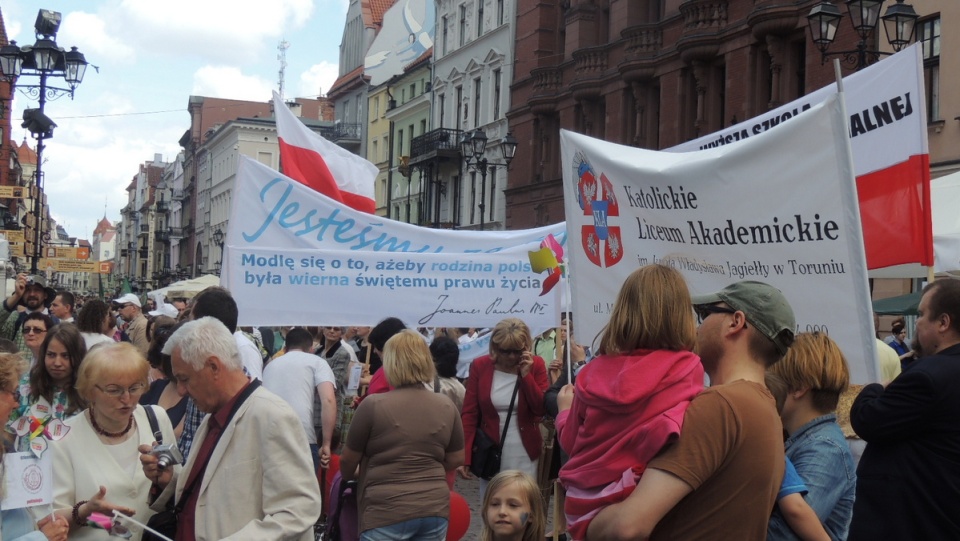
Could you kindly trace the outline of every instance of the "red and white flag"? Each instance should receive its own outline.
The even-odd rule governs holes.
[[[868,270],[914,263],[929,266],[934,264],[930,196],[930,175],[927,125],[920,44],[914,45],[843,79],[857,188]],[[792,102],[747,121],[672,148],[668,151],[690,151],[719,146],[758,135],[832,95],[836,90],[836,84],[831,84]]]
[[[346,150],[309,129],[292,113],[275,91],[273,99],[280,149],[282,173],[331,198],[359,211],[374,214],[376,209],[374,190],[378,167],[364,158]]]

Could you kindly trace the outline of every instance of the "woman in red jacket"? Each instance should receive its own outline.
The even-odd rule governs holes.
[[[462,413],[462,421],[465,439],[466,464],[458,469],[462,477],[469,479],[473,477],[470,472],[473,445],[479,430],[495,443],[499,445],[511,399],[516,388],[516,396],[502,448],[501,471],[514,469],[523,471],[535,477],[537,473],[537,464],[542,446],[542,437],[537,423],[544,412],[543,395],[548,386],[545,362],[531,352],[532,340],[528,326],[519,318],[507,318],[497,324],[491,334],[490,354],[475,359],[470,367]],[[481,501],[487,481],[481,479]]]

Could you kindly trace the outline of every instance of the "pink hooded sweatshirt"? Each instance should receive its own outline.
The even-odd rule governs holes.
[[[569,528],[575,539],[582,539],[591,518],[605,506],[625,499],[631,492],[647,464],[667,444],[675,440],[679,435],[685,411],[691,400],[703,389],[704,373],[698,356],[689,351],[639,350],[623,356],[599,356],[587,364],[577,376],[574,400],[570,409],[559,414],[556,421],[560,444],[570,457],[558,475],[568,493],[566,507]]]

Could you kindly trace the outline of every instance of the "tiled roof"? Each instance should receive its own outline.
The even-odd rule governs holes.
[[[336,80],[328,92],[328,95],[332,94],[339,90],[339,89],[348,85],[363,74],[364,67],[361,65],[340,77]]]
[[[408,64],[403,68],[405,72],[411,71],[427,61],[431,59],[433,52],[433,47],[428,48],[422,55]]]
[[[383,17],[387,10],[394,5],[395,0],[362,0],[362,10],[365,26],[375,26],[379,29],[383,23]]]
[[[30,164],[37,165],[37,154],[27,143],[25,138],[21,145],[17,145],[17,153],[18,159],[21,164]]]

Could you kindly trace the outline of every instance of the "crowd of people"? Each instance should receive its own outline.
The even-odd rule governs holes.
[[[960,379],[960,280],[937,280],[924,288],[913,343],[905,344],[905,322],[895,322],[890,346],[878,340],[882,383],[851,387],[848,360],[834,341],[824,333],[798,333],[793,311],[782,292],[763,282],[740,281],[710,295],[692,298],[679,271],[652,264],[635,270],[622,285],[606,326],[591,345],[577,344],[568,313],[556,327],[533,334],[523,319],[505,318],[491,328],[408,329],[402,320],[390,316],[369,327],[318,326],[240,328],[237,302],[225,288],[211,287],[188,299],[145,299],[131,293],[105,300],[51,290],[40,276],[18,275],[13,293],[0,306],[0,416],[6,428],[3,453],[52,454],[52,503],[28,508],[2,507],[0,540],[155,539],[152,528],[178,541],[233,539],[315,539],[315,526],[334,506],[349,505],[329,487],[356,481],[356,532],[361,540],[445,540],[453,536],[451,506],[455,478],[479,479],[482,539],[492,541],[557,539],[960,539],[960,397],[953,388]],[[466,379],[457,378],[460,348],[484,335],[489,338],[489,352],[471,361]],[[546,533],[550,497],[554,499],[553,533]]]

